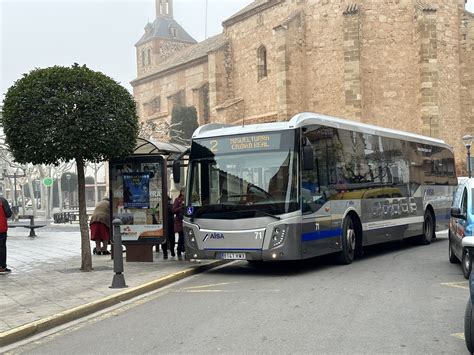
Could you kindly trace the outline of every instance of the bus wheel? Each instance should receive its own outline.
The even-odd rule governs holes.
[[[423,229],[423,233],[419,238],[420,243],[424,245],[429,245],[431,242],[433,238],[434,232],[434,219],[432,214],[430,210],[428,208],[425,212],[424,218]]]
[[[469,299],[466,308],[465,312],[464,325],[464,332],[465,340],[467,348],[471,354],[474,352],[474,333],[473,335],[474,330],[473,323],[474,321],[472,313],[472,306],[471,299]]]
[[[463,276],[468,280],[471,272],[472,265],[471,260],[471,256],[469,250],[465,249],[464,248],[462,256],[462,260],[461,265],[462,263],[462,268]]]
[[[342,230],[342,249],[338,255],[338,259],[339,263],[346,265],[351,264],[354,258],[355,251],[356,245],[356,234],[354,221],[351,217],[347,216],[344,220]]]
[[[449,232],[448,236],[449,244],[448,249],[449,259],[450,263],[455,264],[459,264],[459,260],[454,253],[453,248],[453,247],[451,239],[451,233]]]

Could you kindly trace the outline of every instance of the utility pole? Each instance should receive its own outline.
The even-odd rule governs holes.
[[[206,0],[205,5],[205,39],[207,39],[208,23],[208,0]]]

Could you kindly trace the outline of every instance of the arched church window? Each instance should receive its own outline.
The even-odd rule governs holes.
[[[170,14],[169,10],[170,10],[169,6],[169,2],[170,1],[166,0],[166,14],[169,15]]]
[[[151,50],[149,47],[147,51],[147,55],[148,65],[152,64],[151,63]]]
[[[141,57],[142,61],[142,66],[144,67],[146,63],[145,62],[145,50],[142,50],[141,56],[142,58]]]
[[[267,52],[265,46],[260,46],[257,53],[258,59],[258,80],[260,80],[267,77]]]

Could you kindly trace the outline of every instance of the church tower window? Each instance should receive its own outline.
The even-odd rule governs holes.
[[[170,29],[172,37],[175,38],[177,38],[177,29],[173,27],[170,28]]]
[[[145,52],[143,49],[141,55],[142,63],[142,67],[144,67],[146,65],[145,60]]]
[[[148,65],[151,65],[151,50],[152,49],[148,48],[147,53]]]
[[[262,80],[262,79],[267,77],[267,51],[265,47],[266,46],[260,46],[257,53],[258,59],[258,80]]]

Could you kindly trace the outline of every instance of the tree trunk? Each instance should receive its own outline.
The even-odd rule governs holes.
[[[62,212],[63,210],[63,200],[62,183],[62,178],[61,174],[58,179],[58,183],[59,205],[59,211]]]
[[[25,204],[26,204],[24,190],[24,186],[20,184],[20,189],[22,201],[22,215],[26,215],[25,208],[26,207]]]
[[[48,187],[47,186],[48,192],[48,203],[47,216],[47,220],[50,220],[51,218],[51,214],[53,207],[53,189],[54,183],[52,186]],[[52,178],[52,169],[50,165],[49,170],[48,177]]]
[[[36,219],[37,216],[36,209],[36,196],[34,188],[33,183],[31,176],[31,172],[28,172],[27,175],[29,192],[30,194],[30,198],[32,202],[32,207],[33,215]]]
[[[81,257],[82,261],[81,268],[82,271],[92,271],[92,265],[91,250],[89,238],[89,233],[87,215],[86,209],[85,186],[85,180],[84,161],[80,158],[76,158],[78,183],[79,207],[79,217],[81,237]]]
[[[94,207],[99,202],[98,189],[97,183],[98,169],[98,164],[94,164]]]

